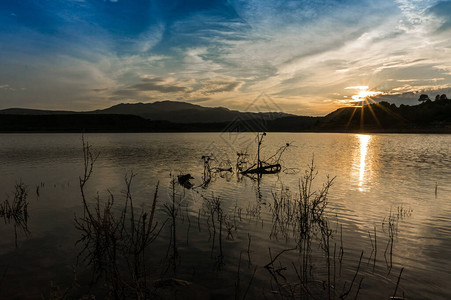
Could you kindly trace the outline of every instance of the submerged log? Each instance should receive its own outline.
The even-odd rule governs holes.
[[[272,174],[279,173],[281,170],[281,165],[277,163],[277,164],[268,165],[257,167],[252,167],[246,170],[241,172],[243,174]]]

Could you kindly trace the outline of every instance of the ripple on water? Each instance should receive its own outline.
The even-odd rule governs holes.
[[[301,172],[264,176],[260,182],[248,178],[240,179],[234,174],[223,178],[219,176],[205,189],[199,187],[194,191],[185,191],[191,225],[189,245],[181,243],[180,247],[185,256],[184,262],[199,262],[203,271],[208,269],[211,261],[199,260],[201,256],[210,258],[210,245],[204,219],[201,232],[195,232],[198,213],[204,206],[205,198],[220,197],[227,213],[232,214],[235,206],[241,208],[243,219],[232,240],[226,242],[228,254],[228,272],[236,272],[233,263],[247,247],[249,232],[253,249],[252,258],[254,263],[261,266],[268,262],[268,249],[278,250],[291,247],[295,239],[270,238],[272,193],[287,187],[295,198],[298,193],[298,184],[313,156],[318,173],[313,189],[321,187],[328,175],[337,177],[330,191],[330,200],[327,212],[331,226],[335,230],[333,243],[339,246],[342,224],[345,253],[343,271],[352,278],[362,249],[364,254],[361,273],[365,275],[365,286],[362,291],[365,298],[380,299],[391,295],[387,290],[393,288],[401,267],[405,268],[401,286],[409,299],[446,299],[451,297],[448,280],[451,276],[451,180],[450,135],[365,135],[343,134],[284,134],[272,133],[267,135],[262,155],[267,156],[289,140],[294,146],[283,156],[283,165]],[[86,138],[100,154],[91,182],[90,191],[105,195],[107,189],[112,189],[120,197],[126,172],[134,171],[137,175],[133,187],[137,204],[146,206],[153,195],[156,182],[160,181],[160,204],[168,201],[171,175],[191,173],[196,187],[202,183],[202,156],[215,151],[216,162],[230,161],[233,167],[236,153],[243,144],[251,154],[255,150],[253,133],[239,136],[250,142],[237,145],[223,142],[225,138],[216,133],[194,134],[85,134]],[[68,134],[46,134],[16,135],[1,135],[0,156],[2,195],[11,194],[14,183],[20,178],[30,186],[30,197],[34,192],[34,187],[45,181],[40,198],[30,204],[30,219],[43,221],[41,227],[37,224],[34,229],[41,228],[43,236],[54,220],[58,220],[58,228],[73,228],[72,217],[64,219],[54,217],[77,206],[79,199],[76,187],[81,169],[81,136]],[[389,216],[397,213],[400,207],[411,212],[396,220],[398,231],[393,244],[393,269],[389,275],[383,252],[389,240],[387,226]],[[378,247],[375,271],[368,262],[373,249],[374,228],[376,228]],[[77,239],[77,235],[65,236],[68,230],[51,231],[55,241]],[[0,262],[5,263],[11,243],[1,242]],[[187,219],[181,226],[181,240],[186,240],[187,224]],[[161,249],[165,249],[169,232],[165,231],[160,242]],[[286,255],[287,261],[299,259],[295,251]],[[264,275],[257,272],[256,281],[266,285]],[[320,247],[316,245],[317,260],[323,262]],[[40,235],[35,231],[30,239]],[[64,250],[73,251],[73,245]],[[161,222],[165,217],[160,210]],[[40,251],[31,247],[27,251]]]

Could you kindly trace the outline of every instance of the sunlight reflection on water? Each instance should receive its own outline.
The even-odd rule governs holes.
[[[367,158],[368,146],[371,140],[371,136],[369,135],[359,135],[361,134],[357,135],[357,136],[359,140],[359,149],[360,153],[359,158],[360,156],[359,167],[358,188],[361,192],[368,190],[368,186],[365,183],[370,180],[368,177],[365,177],[366,170],[371,167],[371,162],[367,162]]]

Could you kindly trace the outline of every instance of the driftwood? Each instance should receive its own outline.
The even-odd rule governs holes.
[[[281,165],[277,163],[278,164],[268,164],[263,166],[263,165],[259,167],[254,167],[254,166],[248,169],[241,172],[241,174],[272,174],[279,173],[281,170]]]
[[[238,156],[237,161],[237,167],[239,172],[244,175],[251,174],[275,174],[280,172],[282,168],[280,163],[279,163],[281,156],[285,150],[290,144],[288,143],[280,149],[272,156],[268,159],[272,162],[264,161],[261,158],[260,152],[263,139],[266,133],[261,133],[263,134],[257,133],[257,161],[251,166],[243,170],[243,166],[247,164],[246,158],[247,154],[237,153]]]

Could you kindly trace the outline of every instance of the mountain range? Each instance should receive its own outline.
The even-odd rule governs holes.
[[[323,132],[386,133],[398,132],[413,133],[451,133],[451,99],[438,99],[434,101],[429,100],[417,105],[397,105],[383,102],[362,106],[344,107],[336,110],[323,117],[298,116],[277,112],[256,113],[252,112],[242,112],[221,107],[212,108],[181,102],[164,101],[146,104],[141,103],[131,104],[120,104],[104,109],[84,112],[43,110],[16,108],[0,110],[0,132],[206,132],[244,132],[268,131],[289,132]]]
[[[261,119],[265,120],[276,119],[281,117],[294,116],[286,113],[276,112],[265,112],[261,113],[247,112],[241,112],[236,110],[232,110],[222,107],[216,107],[212,108],[184,102],[168,101],[161,101],[152,103],[142,103],[126,104],[122,103],[108,108],[91,111],[80,112],[70,111],[57,111],[19,108],[13,108],[0,110],[0,114],[17,115],[48,115],[102,114],[133,115],[154,121],[167,121],[175,123],[181,123],[185,124],[194,123],[211,123],[230,122],[237,119],[245,120],[254,119]]]

